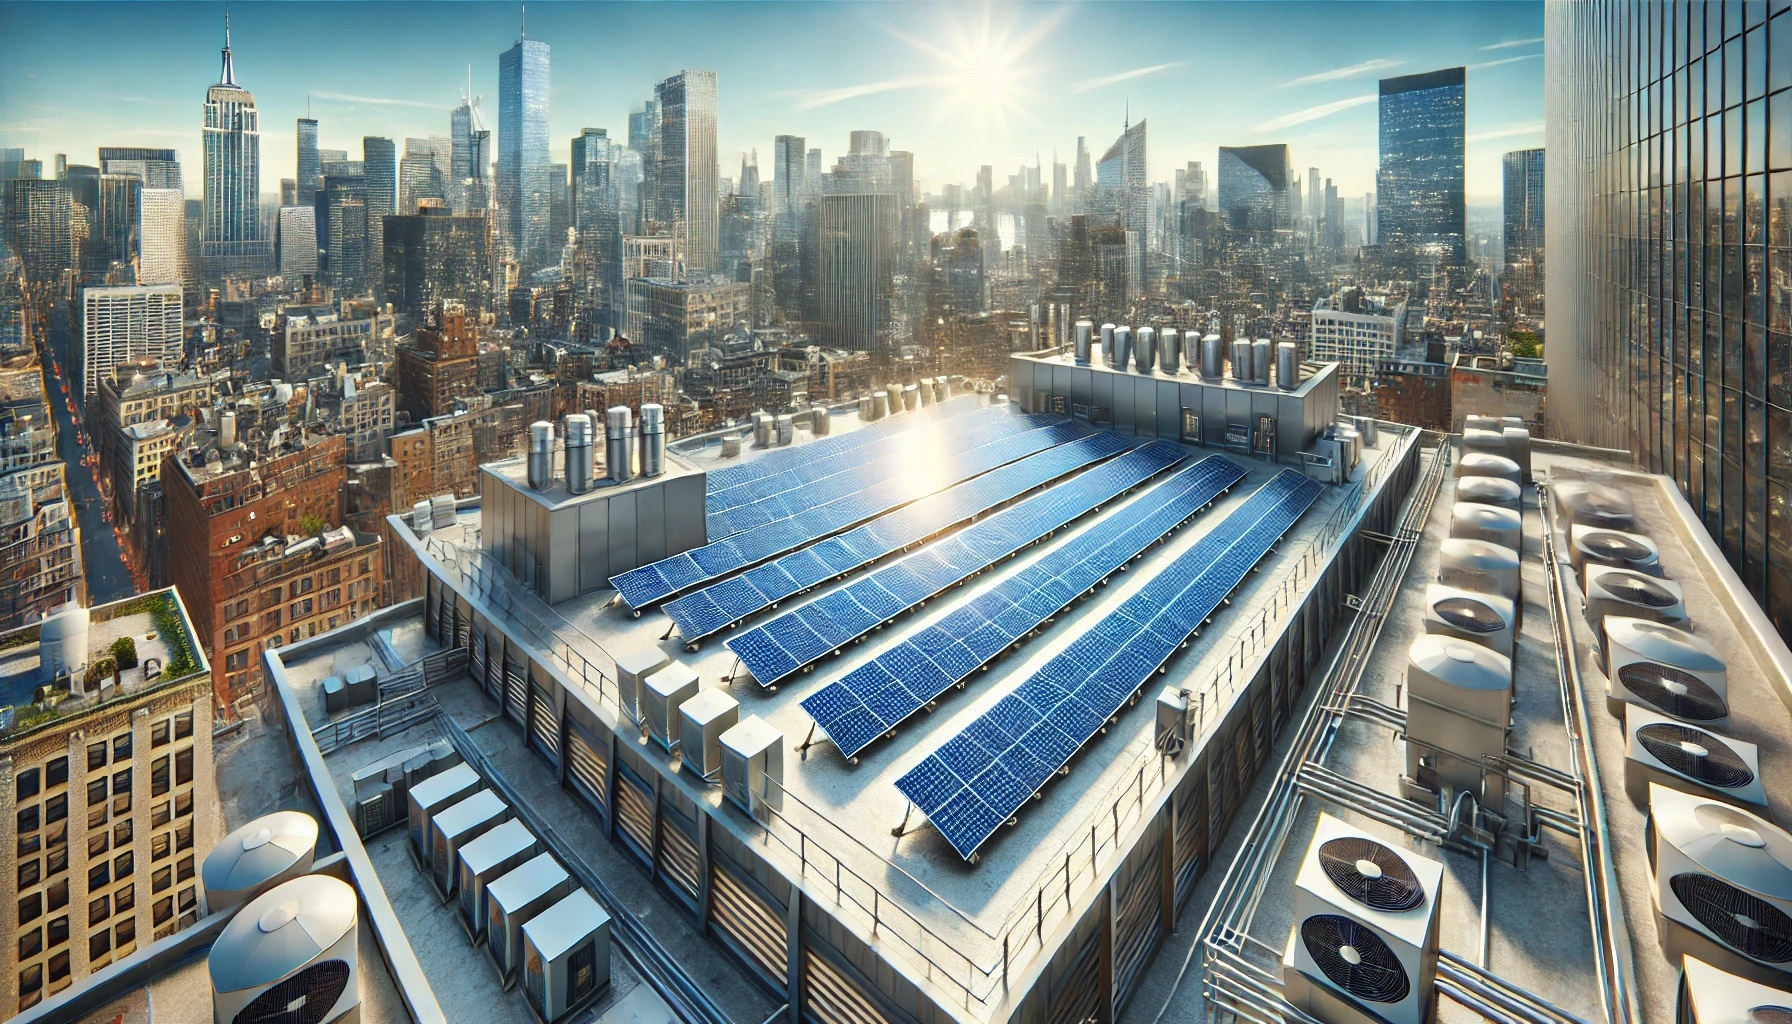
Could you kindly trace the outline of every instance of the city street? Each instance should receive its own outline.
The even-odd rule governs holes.
[[[100,604],[133,595],[137,589],[112,526],[104,517],[104,505],[94,467],[82,465],[81,459],[84,454],[78,439],[78,428],[70,409],[70,397],[63,394],[55,362],[45,353],[46,395],[57,422],[58,454],[66,467],[65,474],[81,532],[82,552],[90,604]]]

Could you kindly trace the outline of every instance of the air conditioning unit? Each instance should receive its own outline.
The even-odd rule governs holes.
[[[1518,603],[1521,595],[1519,554],[1515,549],[1483,540],[1464,538],[1448,538],[1440,544],[1439,582],[1444,585],[1480,593],[1495,594]]]
[[[1512,601],[1494,594],[1486,594],[1438,584],[1427,586],[1424,623],[1425,633],[1467,640],[1481,645],[1509,659],[1513,651],[1515,628],[1515,609]]]
[[[614,657],[617,669],[619,698],[624,711],[637,724],[642,720],[643,679],[671,663],[669,657],[657,648],[645,648],[625,652]]]
[[[1656,923],[1663,950],[1673,962],[1687,955],[1761,984],[1786,985],[1792,978],[1792,890],[1792,835],[1754,814],[1728,804],[1654,784],[1649,787],[1649,828]]]
[[[319,829],[316,819],[299,811],[279,811],[253,820],[224,837],[205,858],[200,871],[207,914],[237,906],[290,879],[309,873],[313,865]]]
[[[679,744],[680,728],[679,708],[682,704],[696,695],[699,688],[699,679],[695,671],[681,663],[673,662],[644,678],[642,691],[643,709],[649,736],[668,752]]]
[[[525,991],[539,1021],[555,1024],[586,1004],[607,985],[610,977],[609,955],[611,918],[583,888],[574,891],[523,925]]]
[[[1495,454],[1483,452],[1472,452],[1462,456],[1457,465],[1457,478],[1483,476],[1504,479],[1516,484],[1522,484],[1522,472],[1518,463],[1502,454]]]
[[[487,917],[486,888],[490,883],[536,855],[540,850],[540,843],[523,822],[514,819],[503,822],[460,848],[459,855],[459,907],[462,923],[475,945],[484,939]]]
[[[1686,724],[1640,707],[1629,710],[1625,722],[1627,739],[1625,778],[1626,792],[1637,805],[1645,807],[1650,783],[1697,795],[1732,803],[1759,814],[1769,813],[1761,781],[1758,748],[1754,745]]]
[[[1675,1021],[1679,1024],[1784,1024],[1792,1019],[1792,991],[1784,985],[1769,986],[1729,973],[1692,956],[1684,957]]]
[[[1458,502],[1470,502],[1510,509],[1515,512],[1522,512],[1522,498],[1520,486],[1508,479],[1484,476],[1472,476],[1457,478],[1454,499]]]
[[[437,813],[431,822],[431,875],[444,902],[454,894],[458,878],[458,855],[460,848],[510,818],[510,808],[491,790],[483,790]]]
[[[1569,529],[1569,545],[1570,561],[1577,575],[1584,574],[1587,565],[1616,566],[1658,577],[1663,575],[1659,566],[1659,550],[1651,539],[1643,535],[1593,526],[1575,525]]]
[[[522,926],[559,901],[574,889],[572,879],[550,853],[542,853],[490,883],[487,889],[486,953],[497,971],[505,991],[514,985],[522,958]]]
[[[1284,994],[1302,1012],[1332,1024],[1424,1024],[1432,1019],[1439,944],[1439,894],[1443,865],[1396,849],[1322,811],[1295,884],[1295,922],[1283,962]]]
[[[413,854],[425,871],[430,861],[430,820],[436,812],[476,792],[483,784],[483,780],[472,766],[462,763],[424,779],[409,787],[408,798],[409,830]]]
[[[1607,709],[1615,716],[1624,718],[1627,704],[1644,708],[1708,730],[1727,731],[1729,727],[1726,666],[1716,649],[1705,640],[1679,629],[1646,619],[1616,616],[1605,618],[1602,652],[1607,678]]]
[[[1509,455],[1503,428],[1465,427],[1462,440],[1462,452],[1466,455],[1491,455],[1505,457]]]
[[[723,687],[714,687],[698,692],[679,708],[680,727],[679,736],[684,768],[706,779],[716,779],[722,765],[720,736],[739,722],[739,702]]]
[[[1477,503],[1459,502],[1452,506],[1450,533],[1452,538],[1481,540],[1523,552],[1521,514],[1511,509]]]
[[[1627,532],[1635,531],[1635,506],[1627,493],[1609,485],[1585,481],[1567,481],[1550,487],[1556,530],[1565,532],[1573,525],[1593,526]]]
[[[774,807],[781,806],[782,780],[782,734],[759,716],[752,714],[722,734],[720,740],[724,792],[736,805],[750,814],[754,813],[756,802],[768,803]]]
[[[1643,618],[1686,628],[1689,624],[1679,584],[1671,580],[1656,578],[1627,568],[1589,564],[1582,575],[1585,619],[1596,636],[1600,632],[1600,621],[1608,616]]]
[[[327,874],[308,874],[288,881],[249,902],[230,920],[211,947],[207,964],[212,986],[215,1024],[230,1024],[295,1019],[322,1024],[358,1017],[358,900],[353,887]]]
[[[1447,636],[1429,635],[1417,637],[1410,648],[1407,666],[1407,777],[1430,789],[1436,789],[1431,777],[1457,791],[1473,791],[1484,807],[1502,807],[1505,789],[1501,776],[1483,776],[1484,757],[1505,755],[1510,724],[1513,677],[1511,659],[1478,644]],[[1440,756],[1439,751],[1457,756]]]

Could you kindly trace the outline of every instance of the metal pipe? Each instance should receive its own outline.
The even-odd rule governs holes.
[[[625,406],[617,406],[609,409],[606,414],[606,471],[608,479],[616,483],[625,483],[632,479],[633,471],[629,439],[632,421],[631,409]]]
[[[1571,1024],[1589,1024],[1585,1020],[1525,990],[1520,989],[1496,975],[1481,969],[1458,955],[1447,950],[1439,950],[1439,970],[1452,977],[1459,976],[1476,982],[1501,995],[1503,999],[1508,1000],[1551,1018]]]
[[[1159,369],[1167,375],[1175,375],[1179,373],[1183,356],[1184,334],[1175,328],[1168,328],[1161,332],[1159,347]]]
[[[581,413],[567,415],[565,425],[565,438],[564,473],[567,490],[573,494],[583,494],[592,490],[595,467],[595,451],[593,445],[593,424],[589,417]]]
[[[1489,876],[1490,852],[1485,846],[1482,850],[1481,867],[1480,921],[1478,965],[1483,968],[1488,966],[1490,917],[1489,910]]]
[[[1261,338],[1252,343],[1251,367],[1254,382],[1261,386],[1268,386],[1271,382],[1271,365],[1273,358],[1273,344],[1268,338]]]
[[[657,477],[664,473],[666,447],[666,434],[663,407],[657,403],[644,403],[641,407],[640,440],[640,467],[642,477]]]
[[[1157,331],[1151,326],[1142,326],[1136,334],[1134,360],[1136,371],[1141,374],[1149,374],[1154,371],[1157,357]]]
[[[1074,358],[1075,363],[1079,365],[1089,365],[1093,325],[1091,321],[1084,319],[1076,322],[1075,327]]]
[[[1113,368],[1123,372],[1127,369],[1132,356],[1134,342],[1133,331],[1129,325],[1121,325],[1115,328],[1114,337]]]
[[[1103,323],[1100,328],[1100,335],[1102,358],[1111,369],[1116,365],[1114,344],[1116,327],[1113,323]]]
[[[1297,345],[1291,341],[1282,341],[1276,347],[1276,382],[1280,389],[1290,391],[1297,389],[1300,383]]]
[[[534,490],[544,490],[550,486],[552,477],[553,438],[553,425],[546,420],[533,422],[530,427],[530,444],[526,467],[528,486]]]

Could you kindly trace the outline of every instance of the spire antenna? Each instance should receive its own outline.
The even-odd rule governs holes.
[[[526,2],[521,4],[521,20],[519,41],[526,39]]]

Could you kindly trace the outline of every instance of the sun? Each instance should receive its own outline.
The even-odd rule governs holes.
[[[1040,13],[1036,8],[1014,6],[1000,9],[989,7],[967,11],[961,7],[943,7],[935,23],[939,27],[924,38],[893,29],[888,30],[932,60],[933,68],[926,80],[933,83],[933,125],[951,128],[963,137],[985,139],[1007,137],[1018,120],[1035,126],[1041,123],[1032,109],[1042,93],[1032,84],[1051,70],[1039,45],[1062,21],[1069,8]],[[1022,13],[1029,16],[1024,24],[1013,19]]]

